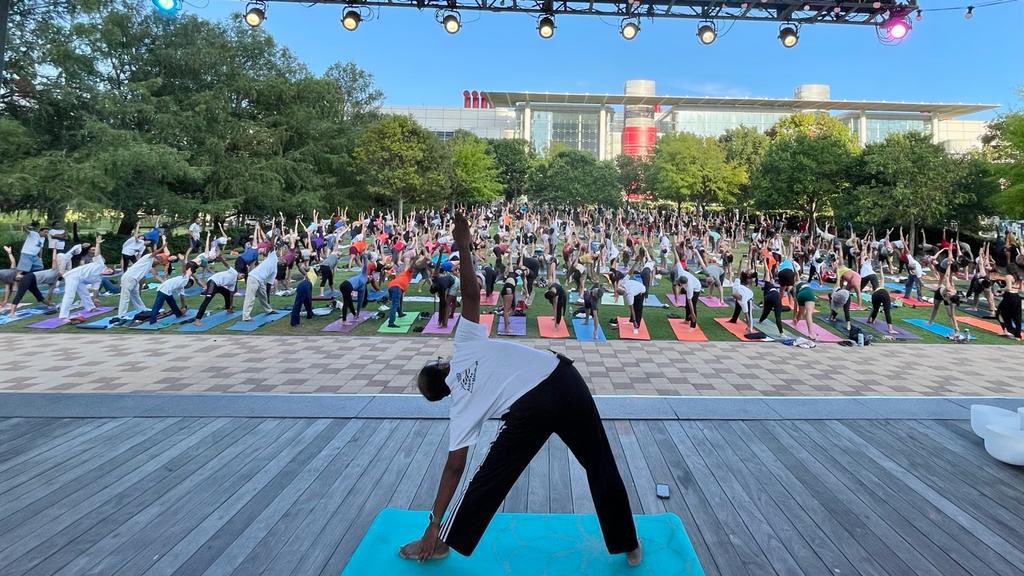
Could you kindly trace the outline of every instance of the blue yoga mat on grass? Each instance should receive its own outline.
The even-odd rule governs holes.
[[[190,308],[180,318],[172,314],[163,318],[152,324],[145,322],[131,328],[135,330],[161,330],[167,327],[193,321],[198,311]]]
[[[0,326],[13,322],[16,322],[36,315],[43,314],[50,309],[44,306],[31,306],[17,309],[13,318],[9,317],[9,312],[0,313]]]
[[[112,322],[117,316],[107,317],[84,324],[85,327],[92,328],[106,329],[111,327]],[[120,319],[131,321],[139,313],[144,310],[131,310],[123,317]]]
[[[241,312],[237,311],[229,313],[225,309],[206,316],[201,320],[201,325],[197,326],[191,322],[184,325],[176,330],[178,332],[204,332],[241,316]]]
[[[265,325],[290,315],[290,310],[276,310],[272,312],[255,315],[248,322],[242,321],[238,322],[227,328],[230,331],[236,331],[251,332]]]
[[[573,325],[573,331],[578,341],[595,341],[593,337],[593,320],[591,320],[591,324],[584,324],[583,319],[574,318],[572,321]],[[607,340],[603,331],[603,327],[599,325],[598,328],[598,336],[596,341],[602,342]]]
[[[905,284],[898,283],[894,282],[886,282],[883,286],[891,291],[894,291],[902,293],[905,287]]]
[[[928,324],[927,320],[919,318],[915,318],[913,319],[904,319],[904,321],[915,326],[940,336],[947,338],[955,333],[954,329],[948,326],[938,323]],[[970,340],[976,340],[976,336],[971,336]]]
[[[831,291],[834,287],[824,284],[823,284],[816,280],[815,280],[807,284],[814,290],[817,291]]]
[[[680,519],[675,514],[634,515],[638,536],[643,545],[643,563],[637,568],[628,567],[624,554],[608,555],[596,515],[496,513],[472,557],[464,557],[453,551],[444,559],[421,563],[401,558],[398,553],[400,546],[420,536],[427,521],[427,512],[399,510],[388,508],[378,514],[343,571],[342,576],[417,576],[446,575],[451,576],[486,575],[621,576],[703,576],[704,572]]]

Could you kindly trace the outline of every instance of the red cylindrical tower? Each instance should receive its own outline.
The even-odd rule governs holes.
[[[478,91],[475,90],[471,92],[472,102],[472,108],[479,108],[480,106],[479,95]]]
[[[624,126],[622,136],[622,153],[631,156],[649,156],[653,151],[657,137],[657,133],[654,118],[654,109],[648,105],[626,105],[624,109]],[[655,96],[655,82],[650,80],[630,80],[625,82],[625,95],[630,96]]]
[[[472,104],[471,96],[469,90],[465,90],[463,91],[464,103],[464,108],[471,108]]]

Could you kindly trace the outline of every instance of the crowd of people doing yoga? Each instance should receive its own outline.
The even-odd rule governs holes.
[[[887,333],[894,333],[891,309],[896,305],[889,287],[899,282],[901,297],[931,306],[930,324],[941,310],[959,333],[957,306],[981,307],[981,299],[1006,336],[1021,339],[1021,299],[1024,256],[1019,239],[1008,230],[976,249],[949,231],[931,243],[922,229],[917,239],[901,228],[859,231],[848,224],[840,228],[830,222],[820,226],[760,215],[648,209],[557,208],[542,206],[497,204],[463,209],[472,225],[475,274],[506,331],[512,316],[524,314],[539,292],[550,305],[556,328],[573,310],[596,336],[606,293],[626,309],[635,334],[641,327],[645,301],[656,279],[669,278],[672,300],[685,310],[685,321],[695,328],[702,294],[726,301],[726,287],[732,296],[732,323],[745,322],[748,334],[759,334],[754,325],[772,319],[782,334],[782,313],[792,311],[794,323],[805,323],[809,339],[815,339],[812,323],[819,303],[827,308],[830,320],[849,326],[851,305],[870,308],[869,324],[883,317]],[[29,224],[19,255],[5,245],[10,269],[0,269],[4,311],[13,316],[28,294],[50,306],[57,285],[64,283],[59,318],[80,321],[72,312],[77,301],[85,312],[97,307],[93,295],[119,293],[117,317],[153,322],[167,313],[182,318],[188,309],[185,292],[202,299],[193,321],[201,325],[211,302],[220,295],[224,309],[233,312],[240,282],[245,282],[242,321],[251,320],[254,310],[271,312],[270,294],[294,296],[291,325],[313,316],[312,301],[329,299],[344,323],[355,321],[373,296],[389,301],[388,326],[405,316],[401,301],[413,282],[424,284],[437,299],[441,327],[453,319],[458,304],[460,255],[453,238],[452,209],[417,210],[400,218],[390,212],[313,214],[309,221],[279,216],[242,224],[232,238],[221,223],[207,230],[201,217],[180,228],[189,241],[185,252],[171,252],[167,236],[172,231],[158,219],[149,230],[138,229],[121,245],[120,262],[106,262],[102,255],[102,235],[85,242],[77,231]],[[155,288],[154,300],[148,306],[141,297],[147,287]],[[827,302],[815,294],[828,288]]]

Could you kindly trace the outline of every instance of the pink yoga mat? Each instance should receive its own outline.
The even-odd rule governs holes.
[[[435,312],[430,319],[422,331],[425,334],[442,334],[446,335],[451,333],[455,327],[457,322],[460,318],[460,314],[455,314],[453,318],[449,319],[446,327],[441,327],[439,324],[439,313]]]
[[[686,299],[685,294],[681,294],[678,296],[670,293],[666,295],[669,302],[674,305],[678,307],[686,307]]]
[[[59,327],[69,323],[69,319],[63,319],[55,317],[28,325],[29,328],[46,329],[51,329]],[[71,314],[74,316],[80,316],[84,318],[89,318],[110,312],[114,308],[110,307],[99,307],[87,312],[78,312]]]
[[[818,340],[819,342],[832,343],[840,342],[844,339],[836,335],[813,323],[814,335]],[[795,322],[789,318],[788,320],[784,320],[784,323],[803,335],[805,336],[809,336],[806,331],[806,325],[805,321]]]
[[[713,296],[700,296],[699,301],[709,308],[726,308],[729,306],[717,297]]]
[[[374,314],[364,311],[356,318],[350,317],[348,324],[343,324],[341,318],[325,326],[321,331],[326,332],[340,333],[344,334],[352,331],[359,325],[373,318]]]
[[[497,291],[492,292],[491,297],[488,298],[485,294],[485,291],[481,290],[480,295],[480,305],[485,306],[492,306],[497,304],[498,299],[499,295]]]

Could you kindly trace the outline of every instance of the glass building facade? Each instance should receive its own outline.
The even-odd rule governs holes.
[[[518,132],[518,120],[514,110],[504,109],[497,109],[413,106],[400,106],[386,105],[381,108],[381,113],[409,116],[443,140],[450,139],[457,130],[465,130],[485,138],[514,138]]]
[[[737,111],[673,110],[672,115],[672,132],[685,132],[707,137],[716,137],[720,136],[730,129],[742,126],[755,128],[762,132],[766,131],[770,128],[779,120],[790,114],[785,112]]]
[[[859,141],[865,144],[870,144],[884,141],[888,135],[896,133],[918,132],[931,135],[931,120],[920,118],[912,118],[866,117],[863,124],[866,128],[865,134],[860,134],[861,123],[859,116],[850,116],[841,118]]]
[[[578,110],[532,110],[531,127],[531,143],[535,151],[542,154],[552,149],[562,147],[589,152],[598,158],[600,147],[600,114],[598,110]]]

